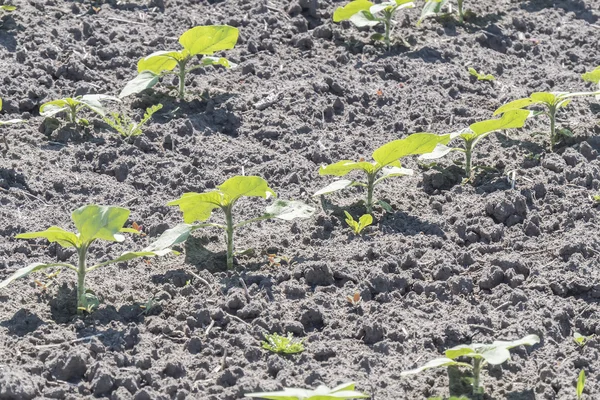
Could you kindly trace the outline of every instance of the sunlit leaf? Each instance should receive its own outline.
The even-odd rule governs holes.
[[[439,143],[447,144],[451,137],[447,135],[442,136],[430,133],[416,133],[410,135],[406,138],[393,141],[383,145],[373,152],[373,159],[381,166],[386,166],[398,160],[403,157],[410,155],[418,155],[432,152]]]
[[[276,218],[289,221],[297,218],[304,219],[308,218],[314,214],[315,208],[299,201],[277,200],[266,208],[266,215],[272,218]]]
[[[180,36],[179,42],[192,56],[197,54],[210,55],[218,51],[232,49],[237,43],[239,32],[237,28],[226,25],[216,25],[214,26],[201,26],[195,27],[187,31]]]
[[[121,242],[125,239],[119,232],[123,227],[129,216],[130,211],[124,208],[119,207],[88,205],[75,210],[72,214],[72,219],[79,233],[79,239],[81,243],[89,243],[96,239]]]
[[[187,56],[187,52],[162,51],[158,51],[143,58],[139,61],[137,67],[138,73],[141,73],[145,71],[149,71],[155,74],[159,74],[164,71],[172,71],[177,65],[179,60],[183,60]]]
[[[13,282],[26,276],[34,272],[49,268],[56,266],[55,264],[35,263],[26,267],[19,269],[6,279],[0,283],[0,290],[6,287]]]
[[[333,17],[333,22],[340,22],[344,20],[348,20],[354,15],[361,11],[365,10],[369,10],[373,3],[367,0],[355,0],[342,7],[338,7],[335,11]]]
[[[357,162],[350,160],[341,160],[341,161],[325,166],[321,166],[319,170],[319,175],[324,175],[343,176],[354,170],[362,170],[368,173],[373,172],[375,167],[372,163],[361,161],[362,162]]]
[[[425,370],[433,368],[451,366],[459,366],[463,367],[472,368],[470,364],[458,362],[450,358],[439,358],[431,360],[422,366],[411,370],[403,371],[400,374],[402,377],[410,375],[417,374]]]
[[[133,80],[129,81],[119,94],[120,98],[128,96],[132,94],[136,94],[141,92],[156,85],[159,81],[160,75],[154,73],[150,71],[143,71],[136,76]]]
[[[20,239],[25,239],[44,238],[51,242],[55,242],[65,248],[78,246],[79,240],[76,234],[65,230],[57,226],[53,226],[44,231],[25,233],[16,235],[15,238]]]
[[[339,180],[335,181],[323,188],[316,192],[313,196],[317,196],[326,194],[341,190],[354,185],[356,183],[355,182],[351,180],[347,180],[343,179],[344,180]]]

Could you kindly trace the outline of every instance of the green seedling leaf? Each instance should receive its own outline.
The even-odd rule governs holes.
[[[218,51],[232,49],[238,41],[239,31],[237,28],[225,25],[216,25],[214,26],[201,26],[195,27],[187,31],[179,37],[179,42],[183,47],[192,56],[200,54],[205,55],[210,55]]]
[[[584,347],[589,341],[595,337],[595,335],[585,336],[584,336],[577,332],[576,331],[573,335],[573,339],[575,343],[581,347]]]
[[[473,368],[470,364],[458,362],[450,358],[439,358],[431,360],[422,366],[415,369],[404,371],[400,373],[400,377],[417,374],[428,369],[441,367],[452,366],[460,366],[468,368]]]
[[[471,75],[477,78],[477,80],[481,81],[482,80],[487,81],[491,81],[495,80],[495,77],[493,75],[489,74],[481,74],[471,67],[469,67],[468,70]]]
[[[297,201],[286,201],[280,200],[267,207],[264,214],[259,217],[233,224],[233,207],[241,197],[260,197],[265,199],[276,197],[276,193],[270,188],[265,180],[257,176],[233,176],[220,185],[213,191],[202,193],[184,193],[180,199],[169,202],[168,206],[178,206],[183,213],[184,222],[188,224],[209,219],[214,209],[221,209],[225,215],[225,225],[210,223],[195,226],[189,225],[178,226],[176,231],[167,231],[163,236],[168,234],[168,240],[185,240],[191,231],[200,227],[209,226],[225,229],[227,237],[227,262],[228,268],[233,268],[233,234],[235,229],[250,223],[262,220],[274,218],[288,220],[299,218],[307,218],[314,213],[314,208]]]
[[[72,219],[79,233],[79,240],[83,243],[90,243],[97,239],[120,242],[124,241],[124,236],[120,234],[122,228],[129,216],[130,211],[125,208],[93,205],[88,205],[75,210],[72,214]]]
[[[9,12],[15,11],[17,8],[16,6],[10,5],[1,5],[0,8],[1,10]]]
[[[107,100],[120,101],[119,99],[113,96],[96,94],[94,95],[90,95],[78,96],[74,98],[66,98],[55,100],[45,103],[40,106],[40,115],[44,117],[52,117],[60,113],[66,113],[68,122],[75,123],[82,123],[87,124],[87,120],[78,117],[79,112],[83,109],[86,108],[104,117],[106,115],[106,111],[101,101]]]
[[[343,179],[345,180],[339,180],[335,181],[323,188],[316,192],[315,192],[314,196],[318,196],[320,195],[327,194],[344,189],[348,187],[355,186],[355,182],[351,180],[347,180]],[[323,176],[324,174],[319,173]]]
[[[426,0],[424,7],[422,9],[420,17],[417,23],[419,27],[423,20],[430,17],[440,15],[441,11],[445,6],[448,2],[448,0]]]
[[[386,212],[390,213],[394,213],[394,211],[391,205],[388,203],[382,200],[379,200],[378,203]]]
[[[285,355],[301,353],[305,350],[303,343],[304,340],[298,340],[294,339],[293,334],[289,332],[287,336],[281,336],[276,333],[271,334],[265,334],[264,336],[265,340],[261,344],[263,348],[272,352]]]
[[[151,72],[155,75],[160,75],[161,72],[166,71],[171,71],[178,65],[178,61],[182,60],[186,57],[187,53],[182,52],[162,51],[158,51],[147,56],[139,61],[137,67],[138,73],[141,73],[145,71]]]
[[[113,113],[109,116],[104,117],[105,122],[119,133],[120,133],[122,137],[127,139],[138,136],[143,134],[143,127],[152,117],[156,112],[162,109],[162,104],[158,104],[147,108],[143,117],[139,122],[135,122],[126,114]]]
[[[355,235],[360,234],[367,226],[371,225],[373,221],[373,217],[369,214],[365,214],[360,217],[359,221],[355,221],[351,215],[346,210],[344,212],[346,216],[346,220],[345,220],[348,225],[353,231]]]
[[[15,238],[20,239],[25,239],[44,238],[51,242],[56,242],[62,247],[66,248],[79,246],[80,241],[77,235],[71,232],[65,230],[57,226],[53,226],[44,231],[35,232],[20,234],[16,235]]]
[[[530,114],[530,112],[526,110],[514,110],[511,112],[504,113],[501,118],[487,120],[472,124],[469,128],[477,137],[494,132],[514,128],[522,128]]]
[[[370,9],[373,4],[371,1],[365,0],[355,0],[342,7],[338,7],[334,12],[333,19],[334,22],[340,22],[345,20],[349,20],[354,15],[361,11],[366,11]]]
[[[331,389],[325,386],[319,386],[316,390],[292,388],[286,388],[282,391],[274,392],[255,393],[245,394],[245,396],[270,400],[329,400],[350,399],[369,398],[369,395],[356,391],[354,383],[346,383]]]
[[[584,81],[589,82],[595,83],[596,84],[600,84],[600,66],[598,67],[597,67],[592,71],[582,74],[581,77]]]
[[[34,263],[26,267],[17,270],[10,276],[0,283],[0,290],[3,289],[13,282],[17,280],[25,277],[34,272],[40,271],[49,268],[57,266],[56,264]]]
[[[237,64],[231,62],[225,58],[223,57],[210,57],[206,56],[208,57],[203,57],[201,61],[203,66],[214,65],[221,65],[226,68],[233,68],[237,66]]]
[[[118,97],[122,98],[130,95],[139,93],[156,85],[159,81],[160,75],[147,70],[140,73],[132,80],[127,83],[120,93]]]
[[[578,400],[581,400],[585,386],[585,382],[586,378],[585,375],[585,371],[582,369],[579,374],[577,383],[577,387],[576,391]]]
[[[373,153],[373,158],[377,163],[383,167],[391,164],[403,157],[411,155],[418,155],[431,152],[440,143],[446,143],[450,140],[449,136],[440,136],[430,133],[415,133],[404,139],[395,140],[384,145],[377,149]],[[399,165],[395,165],[396,167],[400,167]]]

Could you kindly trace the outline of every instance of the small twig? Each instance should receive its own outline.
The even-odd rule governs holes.
[[[36,349],[40,349],[58,347],[66,343],[71,344],[84,341],[91,339],[95,337],[99,337],[104,336],[104,333],[100,333],[98,334],[92,335],[87,337],[76,339],[69,341],[54,344],[44,345],[35,346]]]
[[[197,274],[192,271],[189,271],[190,274],[196,279],[205,285],[210,291],[210,296],[213,293],[212,288],[208,281],[201,277]]]
[[[469,324],[470,327],[474,329],[481,330],[486,330],[492,333],[496,332],[495,331],[494,329],[481,325],[477,325]]]
[[[499,310],[513,303],[510,301],[508,301],[495,308],[495,311]]]
[[[244,290],[246,299],[249,302],[251,302],[251,297],[248,290],[247,286],[244,281],[240,276],[239,281]]]
[[[211,322],[205,331],[205,336],[208,336],[209,333],[213,326],[214,326],[215,322],[212,318],[211,321]]]
[[[221,370],[225,370],[226,366],[227,348],[225,348],[221,364],[220,366]]]
[[[233,319],[246,325],[247,326],[252,326],[249,323],[236,316],[225,312],[225,314],[232,318]]]
[[[115,21],[119,22],[136,24],[143,25],[148,25],[147,23],[134,21],[122,19],[112,17],[106,18],[111,21]]]

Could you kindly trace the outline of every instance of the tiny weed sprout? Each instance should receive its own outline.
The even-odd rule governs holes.
[[[89,121],[79,116],[80,112],[84,109],[88,109],[103,117],[106,115],[106,110],[101,101],[108,100],[120,101],[118,98],[107,95],[85,95],[72,98],[65,98],[52,101],[45,103],[40,106],[40,115],[44,117],[52,117],[64,112],[69,123],[84,125],[88,125]]]
[[[418,26],[427,18],[438,15],[442,13],[442,9],[447,6],[451,7],[449,0],[425,0],[425,4],[423,8],[419,19],[416,26]],[[456,0],[459,17],[459,22],[461,25],[464,21],[465,14],[464,9],[464,0]]]
[[[107,116],[104,117],[104,121],[116,131],[121,134],[123,138],[127,139],[138,136],[143,135],[143,126],[152,118],[153,114],[162,109],[162,104],[158,104],[147,108],[145,113],[140,122],[135,122],[126,114],[114,112]]]
[[[179,51],[160,51],[153,53],[139,61],[137,66],[138,76],[126,84],[118,97],[123,97],[143,91],[156,85],[161,78],[168,75],[177,75],[179,79],[178,97],[183,100],[185,96],[185,81],[187,74],[194,70],[211,65],[221,65],[227,68],[236,66],[224,57],[215,57],[209,56],[216,52],[231,49],[236,45],[239,33],[237,28],[226,25],[216,25],[214,26],[197,26],[183,33],[178,39],[183,49]],[[198,55],[204,56],[197,65],[187,66]]]
[[[382,181],[390,177],[412,175],[412,170],[401,167],[400,159],[406,156],[423,154],[432,152],[438,143],[447,143],[450,135],[440,136],[429,133],[415,133],[406,138],[393,141],[383,145],[373,152],[373,162],[344,160],[325,166],[320,166],[319,175],[331,175],[341,177],[346,175],[353,171],[363,171],[367,176],[367,183],[358,181],[345,179],[335,181],[317,192],[312,196],[319,196],[355,186],[365,187],[367,191],[366,208],[368,214],[373,212],[373,195],[374,187]],[[377,177],[381,171],[381,177]]]
[[[315,400],[356,399],[369,398],[370,396],[355,390],[355,383],[349,382],[335,387],[331,389],[323,385],[313,390],[296,388],[286,388],[282,391],[274,392],[255,393],[245,394],[246,397],[258,398],[268,400]]]
[[[92,291],[86,289],[85,282],[86,274],[106,265],[127,261],[139,257],[151,257],[171,253],[170,249],[156,245],[138,252],[127,252],[114,259],[89,266],[86,259],[90,246],[97,240],[103,240],[113,242],[123,242],[126,238],[120,233],[138,233],[135,229],[123,227],[129,217],[130,211],[125,208],[93,205],[88,205],[75,210],[71,216],[78,233],[67,231],[57,226],[53,226],[44,231],[20,234],[15,237],[21,239],[27,239],[44,238],[65,248],[75,248],[77,252],[78,262],[77,266],[66,263],[35,263],[18,270],[0,284],[0,290],[18,279],[25,277],[31,273],[50,268],[66,268],[75,271],[78,277],[77,286],[77,308],[79,315],[84,311],[90,311],[97,307],[98,300]]]
[[[464,148],[450,147],[443,143],[438,144],[431,153],[424,154],[419,158],[429,160],[441,158],[451,152],[456,151],[461,152],[465,154],[465,176],[467,180],[471,178],[472,162],[472,158],[474,150],[479,141],[494,132],[514,128],[521,128],[525,123],[530,114],[528,110],[515,110],[504,113],[501,118],[482,121],[470,125],[468,129],[449,134],[450,141],[457,138],[463,139]]]
[[[292,257],[284,255],[271,254],[267,254],[267,258],[269,265],[269,267],[281,267],[282,265],[291,266],[295,265],[296,263],[293,256]]]
[[[467,71],[479,81],[491,81],[495,80],[495,77],[491,74],[482,74],[478,72],[474,68],[470,67],[469,67]]]
[[[16,6],[10,5],[0,5],[0,10],[6,11],[9,12],[15,11],[17,8]]]
[[[265,334],[264,336],[265,340],[261,344],[263,348],[272,352],[285,355],[301,353],[305,350],[303,343],[304,341],[303,339],[299,340],[294,339],[293,334],[288,332],[287,336],[281,336],[276,333],[272,334]]]
[[[528,97],[512,101],[502,106],[495,111],[494,116],[516,110],[525,109],[534,106],[541,106],[545,111],[537,111],[532,114],[533,116],[542,115],[548,116],[550,123],[550,152],[565,134],[569,135],[570,131],[560,130],[556,129],[556,119],[557,113],[561,108],[565,108],[571,101],[574,97],[579,97],[599,95],[600,92],[576,92],[572,93],[564,92],[535,92]]]
[[[419,373],[430,368],[455,366],[468,368],[472,370],[473,378],[473,394],[480,394],[484,393],[481,383],[481,370],[486,364],[497,365],[501,364],[510,359],[510,349],[523,345],[530,346],[539,343],[540,339],[537,335],[529,335],[521,339],[513,341],[495,341],[491,344],[480,344],[460,345],[447,350],[445,353],[446,357],[432,360],[420,367],[415,369],[401,372],[401,376],[407,376]],[[472,359],[472,364],[456,361],[460,356]]]
[[[348,225],[353,231],[355,235],[360,234],[367,226],[371,225],[373,221],[373,217],[369,214],[365,214],[360,217],[358,221],[355,221],[351,215],[346,211],[344,211],[346,218],[345,220]]]
[[[354,308],[358,307],[360,304],[362,300],[362,299],[359,292],[355,292],[354,295],[351,296],[347,296],[346,299],[350,305]]]
[[[587,343],[595,337],[595,335],[584,336],[577,332],[576,331],[573,335],[573,341],[579,346],[583,348]]]
[[[585,371],[582,369],[579,374],[578,378],[576,391],[577,395],[577,400],[581,400],[583,397],[583,393],[585,386],[585,382],[586,378],[585,375]]]
[[[590,200],[595,204],[593,205],[600,205],[600,193],[598,193],[589,196]]]
[[[598,66],[592,71],[582,74],[581,77],[584,81],[593,83],[600,86],[600,66]]]
[[[333,22],[340,22],[345,20],[349,20],[357,27],[371,27],[380,24],[384,25],[385,31],[384,35],[377,33],[370,37],[374,40],[383,40],[389,51],[390,45],[390,38],[393,27],[397,22],[393,19],[394,14],[397,10],[414,7],[414,3],[409,0],[398,0],[386,1],[379,4],[375,4],[367,0],[355,0],[342,7],[338,7],[335,11],[333,17]]]
[[[180,199],[169,202],[168,206],[178,206],[183,214],[184,223],[166,231],[161,237],[165,240],[171,240],[168,238],[177,238],[176,243],[181,243],[186,240],[190,233],[197,229],[204,227],[215,227],[225,230],[227,243],[227,269],[233,268],[233,260],[234,252],[233,235],[235,230],[247,224],[263,220],[275,218],[289,221],[298,218],[308,218],[314,213],[315,209],[299,201],[293,201],[277,200],[266,208],[264,215],[234,224],[233,218],[234,214],[233,209],[239,199],[243,197],[261,197],[265,199],[277,196],[264,179],[257,176],[235,176],[228,179],[215,190],[203,193],[185,193]],[[225,216],[225,224],[207,223],[196,225],[191,224],[197,221],[205,221],[209,219],[214,209],[221,209]]]

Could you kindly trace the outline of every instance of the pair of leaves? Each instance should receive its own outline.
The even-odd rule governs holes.
[[[557,109],[566,107],[574,97],[580,97],[598,95],[600,92],[575,92],[571,93],[567,92],[535,92],[528,97],[512,101],[502,106],[495,111],[493,115],[501,114],[510,111],[522,109],[537,105],[545,105],[548,107],[555,107]]]
[[[346,217],[346,222],[356,235],[360,234],[367,226],[371,225],[373,221],[373,217],[369,214],[365,214],[360,217],[358,221],[355,221],[351,214],[344,210]]]
[[[492,133],[503,130],[523,127],[527,119],[531,115],[530,111],[517,109],[506,112],[498,119],[494,119],[486,120],[472,124],[467,130],[452,133],[446,136],[451,140],[459,137],[466,141],[471,142],[474,147],[480,140]],[[445,144],[438,144],[431,153],[424,154],[419,158],[428,160],[437,159],[442,157],[453,151],[464,151],[463,149],[450,147]]]
[[[245,394],[245,396],[270,400],[331,400],[348,399],[369,398],[370,396],[355,390],[355,383],[351,382],[340,385],[330,389],[324,385],[320,386],[313,390],[308,389],[290,388],[286,388],[281,391],[275,392],[255,393]]]
[[[406,156],[429,153],[434,150],[439,143],[447,143],[450,139],[449,135],[441,136],[430,133],[415,133],[406,138],[393,141],[383,145],[374,151],[372,155],[374,162],[344,160],[325,166],[321,166],[319,170],[320,175],[344,176],[353,171],[358,170],[362,171],[369,175],[374,175],[382,171],[383,175],[374,183],[376,184],[385,179],[395,176],[412,175],[412,170],[401,167],[400,159]],[[353,186],[366,186],[365,184],[351,180],[338,180],[315,193],[314,196],[325,194]]]
[[[427,18],[434,16],[440,15],[442,9],[445,7],[449,0],[426,0],[424,7],[422,9],[420,17],[417,23],[417,27]]]
[[[410,0],[395,0],[383,2],[384,3],[375,4],[367,0],[355,0],[344,6],[336,9],[333,16],[333,22],[339,22],[348,20],[358,27],[374,26],[382,22],[383,20],[379,14],[385,10],[391,12],[393,12],[399,9],[414,7],[414,3]]]
[[[493,365],[499,365],[510,359],[510,349],[523,345],[531,346],[540,342],[538,335],[528,335],[521,339],[510,341],[495,341],[491,344],[480,344],[460,345],[447,350],[444,357],[435,359],[418,368],[401,372],[401,376],[413,375],[431,368],[451,366],[458,366],[472,368],[471,364],[456,361],[457,358],[462,357],[475,358],[482,359],[486,362]]]
[[[226,25],[216,25],[214,26],[199,26],[189,29],[180,36],[179,41],[183,49],[179,51],[157,51],[140,60],[137,66],[138,76],[127,83],[119,95],[120,98],[133,94],[138,93],[157,84],[161,76],[166,72],[170,72],[178,66],[185,69],[185,63],[192,57],[198,55],[205,55],[201,62],[201,66],[216,65],[221,65],[227,68],[236,66],[223,57],[209,57],[216,52],[233,48],[238,40],[239,32],[237,28]]]
[[[482,74],[478,72],[478,71],[471,67],[470,68],[469,66],[468,71],[472,76],[476,77],[478,81],[483,81],[481,80],[487,81],[491,81],[495,80],[495,77],[491,74]]]
[[[591,82],[596,84],[600,84],[600,66],[598,67],[597,67],[592,71],[585,73],[581,76],[584,81]]]
[[[87,108],[104,117],[106,114],[106,110],[101,101],[106,100],[121,101],[117,98],[109,95],[94,94],[96,95],[90,95],[78,96],[74,98],[65,98],[47,102],[40,106],[40,115],[47,117],[54,116],[62,112],[70,112],[74,108],[78,109],[83,108]]]

